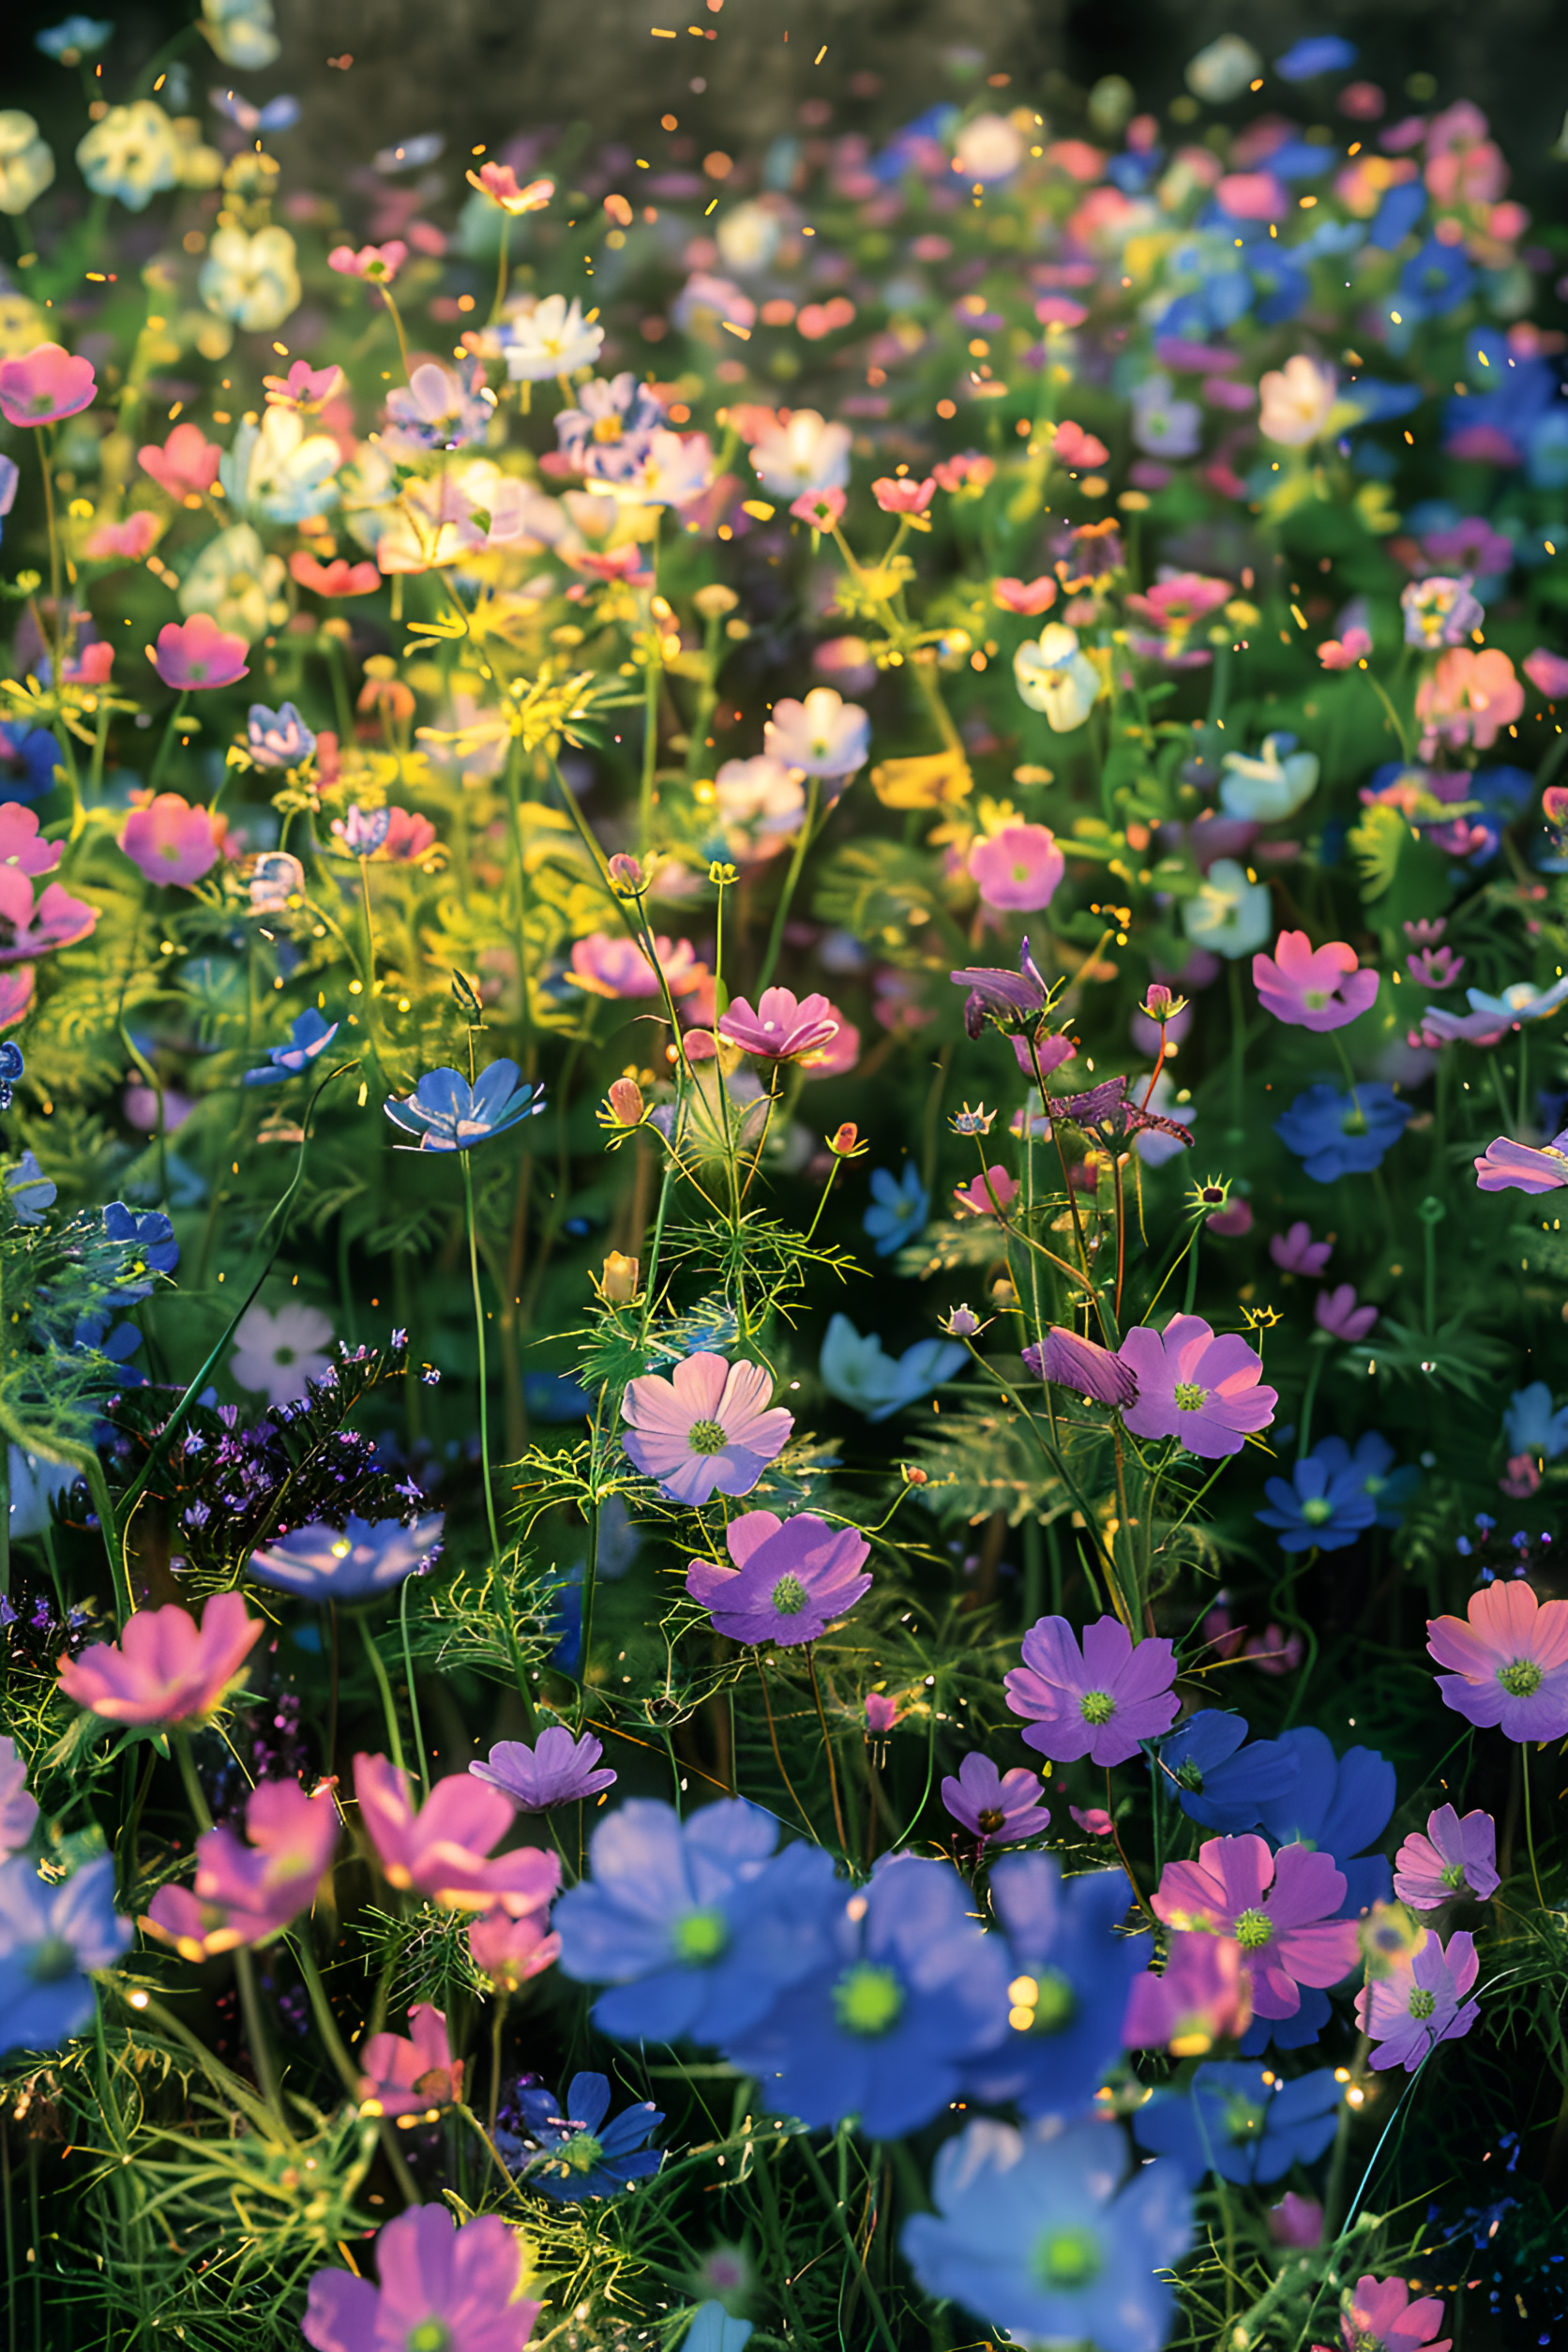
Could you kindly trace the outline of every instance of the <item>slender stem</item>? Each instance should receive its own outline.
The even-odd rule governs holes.
[[[877,2333],[887,2352],[899,2352],[898,2344],[890,2328],[882,2301],[873,2284],[844,2212],[841,2202],[836,2199],[818,2158],[807,2138],[802,2137],[797,2144],[823,2205],[834,2223],[858,2275],[871,2312]]]
[[[470,1154],[465,1151],[461,1154],[472,1292],[477,1347],[481,1470],[487,1515],[493,1561],[500,1567],[501,1548],[491,1482],[488,1425],[488,1374],[484,1318],[478,1269],[474,1194]]]
[[[795,1791],[784,1765],[777,1738],[768,1684],[761,1650],[753,1651],[762,1691],[764,1709],[772,1748],[782,1783],[812,1838],[819,1843],[810,1817]]]
[[[1530,1858],[1532,1880],[1538,1906],[1544,1912],[1545,1907],[1540,1881],[1532,1829],[1530,1791],[1530,1749],[1528,1741],[1521,1743],[1519,1752],[1522,1781],[1527,1847]]]
[[[412,376],[407,344],[400,310],[388,286],[378,282],[378,289],[392,319],[406,378]]]
[[[184,714],[188,697],[186,691],[181,690],[173,708],[148,779],[148,791],[157,793],[172,749],[175,731]]]
[[[757,984],[759,993],[770,985],[781,948],[787,921],[807,854],[816,830],[822,780],[814,776],[810,780],[807,807],[786,879],[776,909],[766,951]]]
[[[246,2027],[246,2033],[261,2093],[268,2106],[280,2112],[279,2081],[262,2011],[251,1952],[242,1947],[233,1953],[234,1974]]]
[[[405,1576],[400,1595],[400,1622],[406,1684],[419,1772],[421,1798],[428,1796],[430,1785],[411,1650],[407,1613],[408,1595],[413,1577]]]
[[[500,319],[506,295],[509,273],[509,257],[508,250],[511,216],[503,210],[501,225],[496,289],[489,323],[492,325]]]
[[[298,1926],[295,1953],[323,2043],[351,2098],[359,2101],[363,2077],[343,2041],[328,1999],[309,1937],[309,1924],[307,1919]]]
[[[1297,1461],[1304,1457],[1309,1449],[1312,1415],[1317,1390],[1328,1351],[1325,1348],[1314,1347],[1304,1393],[1297,1445]]]
[[[358,1621],[363,1644],[379,1689],[393,1762],[400,1772],[405,1769],[403,1753],[389,1678],[371,1634],[367,1617],[361,1612]]]
[[[849,1849],[842,1809],[833,1745],[822,1704],[814,1656],[814,1643],[807,1642],[805,1647],[813,1696],[823,1741],[835,1821],[840,1848],[847,1856]]]
[[[52,431],[40,430],[38,443],[45,505],[51,580],[53,643],[51,647],[55,691],[61,686],[60,669],[66,641],[60,608],[61,591],[61,563],[52,470],[55,436]]]
[[[493,1997],[491,2034],[491,2057],[488,2122],[489,2133],[492,2139],[496,2129],[500,2092],[504,2029],[509,1996],[499,1989]]]
[[[639,812],[639,845],[644,857],[652,847],[652,828],[657,751],[659,693],[663,676],[660,623],[651,608],[657,592],[658,534],[663,509],[655,507],[656,522],[650,555],[652,574],[645,684],[645,714]]]

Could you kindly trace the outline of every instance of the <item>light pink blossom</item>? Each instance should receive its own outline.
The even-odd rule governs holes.
[[[238,1947],[255,1947],[272,1938],[312,1904],[339,1841],[339,1824],[332,1786],[325,1781],[310,1796],[293,1779],[261,1783],[249,1795],[246,1810],[247,1845],[225,1824],[205,1832],[197,1840],[194,1891],[168,1884],[153,1897],[145,1924],[194,1963]]]
[[[222,450],[219,445],[207,441],[200,427],[188,421],[175,426],[163,445],[144,445],[137,455],[143,470],[173,497],[197,507],[218,480]]]
[[[354,1758],[354,1787],[362,1820],[389,1885],[425,1896],[445,1910],[501,1910],[517,1918],[547,1908],[560,1883],[558,1855],[528,1847],[493,1859],[490,1851],[510,1825],[516,1808],[501,1790],[460,1772],[437,1783],[423,1805],[415,1808],[406,1776],[384,1757],[359,1754]]]
[[[150,882],[188,886],[208,872],[220,857],[226,828],[224,819],[200,805],[192,806],[177,793],[162,792],[132,809],[126,821],[119,847]]]
[[[1333,671],[1343,671],[1364,664],[1373,651],[1373,639],[1364,627],[1349,627],[1342,640],[1326,639],[1318,647],[1319,657],[1323,669]]]
[[[1376,970],[1361,970],[1356,951],[1344,942],[1331,941],[1314,951],[1306,932],[1281,931],[1273,957],[1260,953],[1253,957],[1252,973],[1261,1004],[1281,1022],[1320,1033],[1336,1030],[1358,1018],[1376,1001],[1380,982]]]
[[[46,340],[24,354],[0,359],[0,413],[9,424],[24,428],[49,425],[82,412],[91,404],[97,389],[95,371],[90,360],[68,354],[60,344]]]
[[[104,522],[89,535],[83,550],[89,559],[139,561],[148,554],[161,535],[164,527],[162,520],[149,509],[141,509],[118,522]]]
[[[209,612],[199,611],[183,624],[168,622],[159,632],[156,650],[146,649],[163,684],[183,691],[224,688],[249,673],[244,638],[223,631]]]
[[[65,1654],[58,1662],[59,1683],[66,1696],[106,1721],[143,1726],[166,1727],[199,1721],[216,1711],[243,1674],[245,1662],[264,1630],[264,1621],[250,1618],[241,1593],[230,1590],[208,1598],[199,1625],[186,1610],[173,1605],[130,1615],[117,1642],[90,1644],[76,1659]]]
[[[524,2352],[542,2305],[518,2297],[525,2260],[521,2237],[493,2213],[456,2224],[446,2207],[430,2202],[412,2207],[381,2230],[377,2242],[381,2285],[341,2268],[323,2269],[312,2275],[302,2330],[314,2352],[406,2352],[415,2344],[433,2344],[456,2352]]]
[[[346,244],[334,248],[327,256],[328,267],[340,274],[353,275],[380,283],[391,283],[407,258],[408,247],[400,240],[394,239],[382,246],[367,245],[356,250]]]
[[[1050,829],[1035,823],[1012,823],[991,837],[979,838],[971,850],[967,866],[984,904],[1000,910],[1033,912],[1048,907],[1064,874],[1065,859]]]
[[[445,2014],[430,2004],[419,2003],[408,2010],[411,2038],[385,2031],[373,2036],[365,2043],[360,2088],[361,2113],[392,2117],[423,2113],[449,2105],[461,2099],[464,2064],[452,2055]]]
[[[716,1491],[732,1497],[749,1493],[786,1443],[793,1427],[793,1416],[783,1408],[770,1406],[773,1378],[764,1366],[746,1362],[731,1363],[715,1352],[699,1351],[676,1365],[671,1378],[647,1373],[629,1381],[620,1410],[630,1429],[622,1443],[636,1468],[657,1480],[666,1495],[689,1506],[703,1503]]]
[[[845,701],[836,689],[823,686],[811,689],[802,701],[787,698],[778,701],[764,726],[764,748],[768,753],[807,776],[833,779],[851,776],[864,764],[869,751],[869,716],[859,705]]]
[[[34,958],[51,950],[74,943],[91,934],[98,920],[98,910],[71,897],[60,883],[50,882],[35,904],[29,876],[20,864],[0,865],[0,965]]]
[[[707,967],[699,960],[690,942],[656,935],[653,944],[658,966],[656,972],[641,942],[628,937],[614,937],[596,931],[573,943],[568,981],[589,992],[609,999],[642,999],[660,995],[660,972],[673,996],[680,996],[699,988],[707,976]]]
[[[774,1063],[797,1062],[809,1064],[822,1060],[839,1032],[839,1023],[826,996],[815,992],[799,1001],[789,988],[775,986],[762,990],[755,1012],[746,997],[736,997],[718,1023],[719,1034],[749,1055]]]

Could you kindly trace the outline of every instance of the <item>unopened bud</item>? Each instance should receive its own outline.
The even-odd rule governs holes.
[[[483,1006],[475,987],[461,972],[454,971],[451,976],[451,993],[459,1008],[471,1025],[478,1025],[483,1019]]]
[[[700,588],[693,597],[694,606],[700,614],[706,619],[720,618],[733,611],[739,600],[735,591],[723,583],[714,582]]]
[[[952,1308],[941,1321],[941,1329],[953,1337],[965,1338],[974,1336],[982,1328],[980,1319],[966,1304]]]
[[[834,1135],[824,1139],[828,1150],[836,1158],[846,1159],[860,1155],[868,1148],[860,1138],[856,1122],[847,1122],[840,1125]]]
[[[636,1298],[640,1277],[640,1262],[637,1257],[612,1250],[604,1259],[599,1286],[601,1295],[608,1304],[618,1305],[630,1304]]]
[[[916,1466],[905,1464],[902,1468],[902,1474],[905,1485],[912,1486],[922,1486],[929,1482],[928,1473],[923,1469]]]
[[[640,861],[627,853],[617,853],[609,860],[608,871],[611,883],[617,891],[626,895],[641,896],[643,886]]]
[[[1147,1018],[1163,1027],[1173,1019],[1186,1008],[1186,1001],[1174,993],[1168,986],[1158,983],[1151,983],[1140,1009]]]
[[[641,1123],[644,1115],[644,1105],[641,1091],[636,1080],[626,1076],[612,1081],[608,1090],[608,1103],[616,1123],[625,1127],[635,1127]]]

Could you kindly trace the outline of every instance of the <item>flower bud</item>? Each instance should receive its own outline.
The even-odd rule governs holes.
[[[638,859],[626,853],[617,853],[609,860],[609,875],[614,889],[625,895],[641,896],[643,886],[641,865]]]
[[[867,1693],[865,1703],[865,1713],[867,1737],[884,1735],[894,1727],[897,1714],[897,1702],[881,1692]]]
[[[640,1262],[637,1257],[612,1250],[604,1259],[599,1285],[600,1293],[607,1304],[618,1305],[630,1304],[636,1298],[640,1277]]]
[[[644,1117],[644,1105],[641,1091],[636,1080],[628,1077],[623,1077],[612,1081],[608,1090],[608,1103],[615,1123],[626,1128],[638,1126]]]
[[[856,1122],[847,1122],[840,1125],[834,1135],[824,1138],[828,1150],[836,1158],[847,1159],[861,1155],[868,1147],[861,1141]]]
[[[715,582],[706,585],[697,591],[693,598],[694,607],[704,619],[720,618],[733,611],[739,600],[735,592],[724,583]]]
[[[922,1486],[929,1482],[928,1473],[923,1469],[916,1466],[905,1464],[902,1468],[902,1476],[906,1485],[914,1486]]]
[[[1140,1009],[1145,1017],[1163,1027],[1176,1018],[1185,1007],[1186,1001],[1177,996],[1168,986],[1158,983],[1151,983]]]
[[[966,1304],[952,1308],[941,1321],[941,1329],[951,1336],[964,1338],[974,1336],[982,1328],[980,1319]]]

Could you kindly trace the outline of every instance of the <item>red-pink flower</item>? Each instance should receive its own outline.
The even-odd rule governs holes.
[[[339,274],[354,275],[380,283],[390,283],[407,258],[408,246],[400,240],[394,239],[382,246],[367,245],[356,250],[345,244],[333,249],[327,256],[329,267]]]
[[[1071,330],[1082,324],[1089,314],[1084,305],[1063,294],[1050,294],[1041,298],[1034,306],[1034,317],[1042,326]]]
[[[791,989],[776,986],[762,990],[755,1012],[746,998],[737,996],[718,1022],[719,1034],[751,1056],[776,1063],[790,1061],[809,1063],[823,1058],[838,1033],[839,1023],[826,996],[815,992],[798,1001]]]
[[[179,794],[163,792],[131,810],[126,821],[119,847],[150,882],[188,886],[210,870],[221,853],[226,830],[225,820],[201,805],[191,806]]]
[[[382,2229],[377,2243],[382,2286],[341,2268],[318,2270],[311,2279],[302,2333],[316,2352],[403,2352],[413,2345],[433,2344],[456,2352],[523,2352],[542,2305],[518,2297],[524,2259],[521,2239],[496,2215],[487,2213],[458,2226],[445,2206],[427,2204],[412,2207]]]
[[[1272,1853],[1265,1838],[1248,1834],[1206,1840],[1197,1859],[1168,1863],[1152,1903],[1158,1917],[1172,1928],[1234,1937],[1252,1983],[1253,2009],[1260,2017],[1282,2018],[1298,2013],[1301,1985],[1322,1989],[1336,1983],[1355,1964],[1359,1949],[1358,1923],[1334,1916],[1345,1899],[1347,1881],[1331,1856],[1296,1844]]]
[[[59,1685],[71,1701],[110,1722],[165,1727],[198,1721],[215,1711],[242,1676],[245,1661],[264,1629],[263,1620],[249,1618],[241,1593],[232,1591],[213,1595],[205,1604],[200,1627],[187,1611],[175,1606],[135,1612],[127,1621],[118,1643],[93,1643],[75,1659],[63,1655],[58,1662]]]
[[[1018,614],[1033,617],[1048,610],[1057,596],[1057,582],[1050,575],[1044,575],[1027,582],[1013,577],[1001,578],[992,583],[992,600],[1003,609]]]
[[[1521,665],[1525,674],[1543,695],[1551,700],[1568,697],[1568,658],[1539,646],[1525,657]]]
[[[120,521],[101,523],[87,538],[83,550],[88,559],[139,561],[148,553],[160,536],[164,526],[161,520],[149,509],[137,510]]]
[[[960,1220],[969,1217],[993,1217],[1004,1214],[1018,1194],[1018,1184],[1004,1168],[998,1164],[988,1168],[983,1176],[976,1176],[967,1187],[959,1186],[954,1189],[954,1214]]]
[[[1098,438],[1070,419],[1062,419],[1056,427],[1052,451],[1057,462],[1069,469],[1089,470],[1105,463],[1108,457],[1108,448]]]
[[[201,611],[183,624],[167,623],[159,632],[156,653],[149,647],[148,654],[162,683],[183,691],[227,687],[249,673],[246,658],[248,648],[244,638],[223,631],[210,614]]]
[[[808,489],[792,502],[789,510],[792,516],[809,524],[813,529],[824,532],[831,531],[841,518],[847,502],[844,490],[837,486],[820,489]]]
[[[1342,671],[1364,664],[1372,652],[1374,642],[1369,633],[1363,627],[1349,627],[1342,640],[1328,639],[1322,641],[1318,648],[1319,658],[1323,668],[1329,671]]]
[[[197,1840],[194,1891],[172,1885],[161,1888],[152,1900],[145,1924],[191,1962],[267,1941],[313,1903],[339,1840],[339,1825],[332,1783],[324,1781],[310,1796],[294,1780],[264,1782],[249,1795],[246,1811],[247,1845],[226,1825],[205,1832]]]
[[[372,562],[352,564],[341,558],[335,558],[325,566],[304,550],[295,550],[288,560],[291,575],[298,584],[324,597],[339,598],[374,593],[382,583],[378,566]]]
[[[219,445],[208,442],[197,424],[187,422],[176,425],[161,448],[155,445],[143,445],[138,454],[140,466],[171,496],[197,506],[217,482],[222,452]]]
[[[546,1932],[543,1913],[528,1913],[516,1920],[500,1908],[474,1920],[469,1928],[469,1946],[474,1964],[498,1987],[511,1993],[553,1964],[560,1952],[561,1937]]]
[[[53,949],[72,944],[92,933],[98,921],[98,910],[71,897],[59,883],[50,882],[35,905],[31,883],[21,864],[0,866],[0,965],[31,959]]]
[[[1048,906],[1064,874],[1064,857],[1050,829],[1035,823],[1012,823],[993,835],[977,840],[969,852],[968,869],[985,904],[999,910],[1034,912]]]
[[[884,512],[900,515],[924,513],[929,505],[936,488],[935,478],[928,477],[918,482],[908,478],[882,477],[872,482],[872,493],[880,508]]]
[[[1357,954],[1347,942],[1333,940],[1315,951],[1305,931],[1281,931],[1273,957],[1259,953],[1253,957],[1252,975],[1263,1007],[1283,1022],[1319,1033],[1336,1030],[1358,1018],[1376,1001],[1380,979],[1375,970],[1361,970]]]
[[[492,1860],[490,1850],[510,1825],[516,1808],[501,1790],[459,1772],[438,1783],[421,1807],[413,1805],[406,1775],[382,1756],[360,1754],[354,1757],[354,1787],[363,1823],[391,1886],[425,1896],[443,1908],[482,1911],[500,1909],[516,1918],[545,1909],[560,1884],[559,1856],[528,1847]]]
[[[1233,1937],[1179,1931],[1172,1935],[1163,1973],[1144,1972],[1131,1985],[1122,2037],[1128,2048],[1164,2047],[1178,2058],[1203,2055],[1221,2038],[1241,2036],[1252,2019],[1251,1981],[1243,1964],[1241,1947]]]
[[[62,665],[61,676],[65,682],[95,686],[107,684],[111,676],[114,656],[113,646],[104,641],[94,641],[83,645],[75,657],[68,657]]]
[[[659,974],[675,997],[699,988],[708,972],[688,941],[655,936],[653,945],[658,967],[656,972],[641,944],[633,939],[596,932],[573,943],[568,981],[591,993],[610,999],[652,998],[660,994]]]
[[[1516,721],[1524,712],[1525,695],[1508,655],[1497,648],[1453,647],[1439,655],[1434,674],[1423,680],[1417,688],[1415,709],[1424,725],[1420,756],[1429,758],[1440,743],[1457,749],[1470,744],[1483,750],[1491,746],[1501,729]]]
[[[345,388],[343,369],[334,363],[316,370],[305,360],[293,361],[286,378],[264,376],[264,384],[267,405],[285,408],[303,414],[317,413]]]
[[[1407,2283],[1399,2277],[1380,2281],[1369,2274],[1360,2277],[1341,2316],[1341,2335],[1348,2352],[1450,2352],[1452,2339],[1432,2340],[1442,2322],[1444,2307],[1440,2297],[1423,2297],[1412,2303]]]
[[[668,1497],[693,1506],[707,1501],[716,1491],[735,1497],[752,1491],[765,1468],[783,1450],[794,1425],[788,1410],[769,1405],[774,1381],[765,1367],[747,1362],[731,1364],[716,1353],[700,1350],[675,1366],[671,1380],[651,1373],[628,1382],[620,1410],[630,1428],[622,1444],[637,1469],[658,1480]]]
[[[51,424],[87,409],[97,390],[94,366],[85,358],[69,354],[60,345],[47,340],[26,353],[0,360],[0,413],[12,426],[30,427]]]
[[[412,2038],[385,2031],[372,2036],[364,2046],[360,2090],[361,2113],[392,2117],[423,2113],[449,2105],[461,2099],[464,2066],[451,2052],[445,2014],[430,2004],[419,2003],[408,2011]]]

